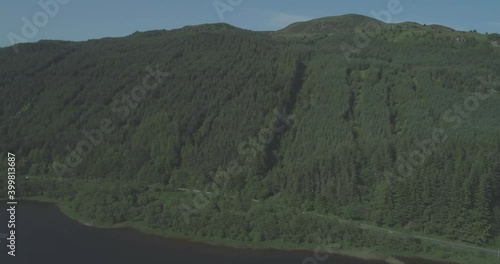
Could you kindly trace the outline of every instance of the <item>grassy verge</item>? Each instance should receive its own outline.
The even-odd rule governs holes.
[[[63,214],[72,219],[80,223],[98,228],[130,228],[147,234],[177,239],[199,243],[228,247],[258,250],[267,249],[292,250],[298,250],[311,251],[311,256],[316,249],[316,245],[300,245],[279,241],[265,241],[261,242],[245,241],[224,238],[196,236],[170,230],[158,229],[152,228],[141,222],[125,222],[117,224],[101,223],[91,219],[87,219],[81,216],[71,207],[70,202],[53,199],[41,196],[18,199],[21,201],[32,201],[50,203],[56,204]],[[498,262],[493,258],[474,253],[464,252],[440,246],[423,243],[428,250],[424,253],[399,252],[386,248],[379,247],[361,248],[352,248],[346,247],[339,250],[333,250],[334,254],[348,256],[368,260],[385,260],[389,263],[398,263],[393,257],[396,256],[412,258],[416,257],[431,261],[444,261],[465,264],[473,263],[478,264],[493,264]],[[325,252],[324,250],[319,250]]]

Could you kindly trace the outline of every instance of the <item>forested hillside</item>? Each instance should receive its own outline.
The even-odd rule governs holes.
[[[0,142],[3,157],[9,152],[17,156],[17,196],[44,196],[66,201],[83,217],[105,223],[140,222],[148,226],[196,235],[258,241],[276,240],[298,244],[323,242],[359,246],[379,244],[402,250],[425,251],[421,246],[376,233],[365,232],[345,223],[312,218],[301,212],[309,211],[413,231],[479,245],[491,245],[500,232],[500,109],[499,48],[492,44],[500,35],[456,31],[445,27],[412,23],[384,24],[365,17],[351,15],[297,23],[277,32],[252,32],[221,24],[194,26],[168,31],[138,32],[123,38],[110,38],[80,42],[45,41],[18,45],[18,54],[11,48],[0,49]],[[191,194],[183,189],[195,189],[203,192]],[[7,195],[3,181],[2,198]]]

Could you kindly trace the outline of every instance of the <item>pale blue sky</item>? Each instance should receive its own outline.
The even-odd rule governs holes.
[[[84,40],[112,36],[124,36],[137,31],[178,28],[187,25],[221,22],[221,17],[214,6],[214,0],[79,0],[1,0],[0,5],[0,47],[10,46],[13,41],[37,41],[41,39],[74,40]],[[281,0],[216,0],[219,7],[228,9],[222,16],[224,22],[246,29],[257,30],[277,30],[291,23],[320,17],[355,13],[373,17],[372,11],[378,12],[385,10],[400,10],[391,14],[390,22],[414,21],[429,24],[440,24],[461,30],[475,29],[481,32],[500,32],[500,0],[467,1],[463,0],[399,0],[400,5],[391,9],[387,5],[396,0]],[[52,4],[50,10],[45,12],[39,3],[53,3],[59,1],[57,11]],[[26,21],[35,27],[35,32],[25,25]],[[36,17],[38,22],[32,20]]]

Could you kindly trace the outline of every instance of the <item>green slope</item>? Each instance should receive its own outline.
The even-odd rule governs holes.
[[[346,15],[293,24],[279,32],[251,32],[223,24],[192,26],[170,31],[137,32],[127,37],[74,42],[46,41],[18,45],[19,55],[10,48],[0,49],[0,119],[2,155],[9,151],[17,155],[18,196],[44,196],[68,201],[82,217],[106,223],[136,221],[153,228],[164,228],[191,235],[220,237],[246,241],[277,240],[292,244],[341,242],[346,246],[365,247],[372,243],[399,251],[424,252],[427,248],[414,241],[396,242],[386,235],[365,233],[348,225],[309,217],[300,213],[305,210],[338,215],[346,219],[366,221],[380,226],[423,233],[465,243],[492,247],[500,231],[500,124],[499,83],[495,75],[500,70],[499,49],[490,44],[497,36],[458,31],[435,25],[373,23],[373,19],[356,15]],[[192,196],[177,193],[178,188],[209,190],[210,194]]]

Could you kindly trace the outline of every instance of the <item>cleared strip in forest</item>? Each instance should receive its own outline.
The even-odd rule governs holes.
[[[296,107],[297,99],[298,95],[302,89],[304,85],[305,78],[306,66],[303,61],[297,61],[296,65],[296,69],[292,81],[292,86],[290,90],[290,98],[288,102],[284,102],[284,109],[286,110],[285,114],[292,115]],[[265,174],[269,171],[275,166],[277,161],[275,157],[273,156],[273,152],[279,149],[281,145],[281,139],[286,133],[287,129],[285,129],[280,137],[276,137],[268,146],[266,150],[269,158],[266,162],[266,167]]]
[[[356,125],[358,120],[357,121],[358,117],[356,114],[356,109],[358,108],[359,98],[359,89],[361,88],[356,88],[351,77],[351,75],[353,70],[349,68],[345,70],[345,81],[349,88],[349,111],[344,114],[344,120],[349,122],[349,118],[348,114],[350,114],[351,120],[350,120],[353,137],[354,141],[357,145],[359,134],[359,127]]]
[[[300,61],[298,61],[296,66],[296,70],[293,78],[291,91],[290,92],[290,101],[286,102],[286,106],[285,106],[288,113],[292,113],[295,108],[297,100],[298,95],[304,84],[304,80],[306,68],[304,62]]]

